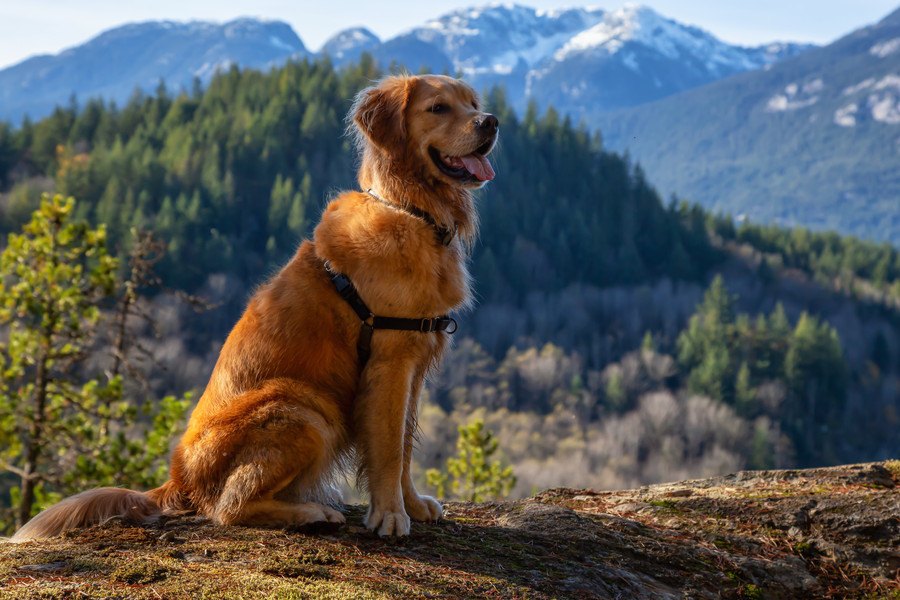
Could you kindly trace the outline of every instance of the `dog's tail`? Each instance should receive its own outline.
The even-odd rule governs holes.
[[[19,529],[9,541],[13,543],[17,543],[56,536],[68,530],[96,525],[117,517],[132,523],[152,523],[166,511],[183,509],[183,499],[171,480],[160,487],[147,492],[139,492],[121,488],[104,487],[83,492],[65,499],[40,513]]]

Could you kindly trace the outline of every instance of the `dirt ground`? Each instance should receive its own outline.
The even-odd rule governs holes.
[[[434,525],[414,524],[412,536],[400,541],[383,541],[362,528],[363,506],[347,506],[348,525],[332,530],[299,532],[215,526],[198,517],[182,517],[143,527],[115,523],[76,532],[57,539],[16,545],[0,543],[0,598],[651,598],[900,598],[900,461],[808,470],[744,472],[721,477],[611,492],[554,488],[524,501],[480,504],[448,502],[445,519]]]

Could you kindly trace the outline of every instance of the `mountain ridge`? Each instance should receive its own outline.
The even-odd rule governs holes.
[[[832,229],[900,244],[900,214],[897,210],[900,182],[895,165],[900,151],[900,10],[871,26],[861,28],[824,47],[815,49],[766,69],[742,73],[647,104],[610,113],[594,112],[587,119],[603,131],[605,145],[620,152],[626,150],[646,168],[663,193],[674,193],[712,209],[746,216],[752,220],[792,226],[800,224],[818,229]]]
[[[207,81],[217,71],[236,63],[235,57],[240,56],[242,66],[261,68],[281,63],[288,57],[302,57],[312,55],[290,26],[285,22],[240,18],[220,24],[203,21],[152,21],[128,24],[105,31],[84,43],[57,54],[33,57],[0,71],[0,118],[17,121],[26,115],[35,118],[44,115],[73,96],[85,100],[96,97],[122,102],[137,89],[149,91],[163,81],[172,89],[191,89],[195,77]]]
[[[592,8],[541,10],[514,4],[491,4],[454,10],[384,41],[367,29],[355,27],[338,32],[313,53],[287,23],[244,17],[223,23],[160,21],[131,23],[107,30],[85,42],[56,54],[39,55],[0,70],[0,119],[20,120],[25,114],[37,119],[74,95],[83,100],[96,97],[122,102],[137,88],[149,92],[162,79],[173,89],[190,89],[195,77],[206,83],[215,71],[235,65],[265,69],[291,59],[328,55],[338,67],[357,61],[363,52],[369,52],[384,69],[396,62],[415,72],[425,67],[435,71],[459,72],[479,89],[503,84],[519,110],[532,98],[542,106],[553,104],[562,112],[577,114],[585,101],[608,103],[607,108],[617,108],[654,99],[749,68],[758,68],[804,51],[809,45],[775,42],[754,48],[726,44],[701,29],[665,18],[649,8],[631,4],[615,11]],[[613,19],[621,31],[604,41],[602,52],[590,53],[583,34]],[[655,71],[673,71],[667,79],[635,68],[637,59],[651,64],[664,54],[667,59]],[[665,22],[668,37],[680,37],[681,43],[657,39],[646,28]],[[597,88],[616,88],[621,94],[611,100]],[[703,38],[707,46],[694,44],[691,55],[689,40]],[[627,49],[628,54],[616,51],[616,43]],[[562,94],[550,91],[562,83]],[[630,88],[642,88],[642,93],[629,93]],[[581,39],[580,46],[571,46],[574,39]],[[602,87],[593,81],[603,77]]]

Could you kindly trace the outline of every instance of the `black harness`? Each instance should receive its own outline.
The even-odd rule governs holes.
[[[375,329],[383,329],[420,332],[425,333],[444,332],[451,334],[456,332],[458,325],[455,319],[447,315],[425,318],[410,318],[390,317],[375,315],[364,302],[351,280],[344,274],[333,271],[328,263],[324,262],[324,266],[337,292],[351,307],[361,320],[360,332],[357,344],[358,355],[361,369],[365,366],[371,354],[371,339]],[[445,227],[438,225],[431,215],[415,207],[400,208],[422,219],[434,229],[438,241],[446,246],[450,244],[456,232]],[[385,201],[371,190],[367,190],[368,195],[394,208],[398,207]]]

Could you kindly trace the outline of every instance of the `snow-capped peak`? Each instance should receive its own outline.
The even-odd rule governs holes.
[[[372,32],[368,29],[363,27],[354,27],[342,31],[329,38],[324,44],[320,51],[334,57],[341,58],[347,52],[362,48],[366,49],[380,43],[380,39]]]
[[[747,49],[733,46],[721,41],[709,33],[696,27],[685,25],[664,17],[648,7],[630,2],[617,10],[606,13],[599,23],[575,36],[554,54],[554,58],[561,61],[573,55],[586,52],[601,52],[612,56],[629,43],[638,44],[670,59],[680,58],[697,60],[712,72],[758,68],[765,62],[763,55],[750,57]]]
[[[559,60],[564,59],[568,55],[596,48],[603,48],[610,54],[615,53],[625,42],[635,40],[640,41],[648,37],[647,32],[656,31],[663,19],[651,9],[638,5],[629,3],[617,10],[605,14],[599,23],[571,38],[554,56]]]
[[[438,47],[464,74],[477,75],[490,72],[499,74],[510,73],[522,63],[531,66],[551,55],[574,35],[599,21],[604,10],[576,8],[548,11],[515,4],[496,3],[483,6],[460,9],[428,22],[406,34]]]

